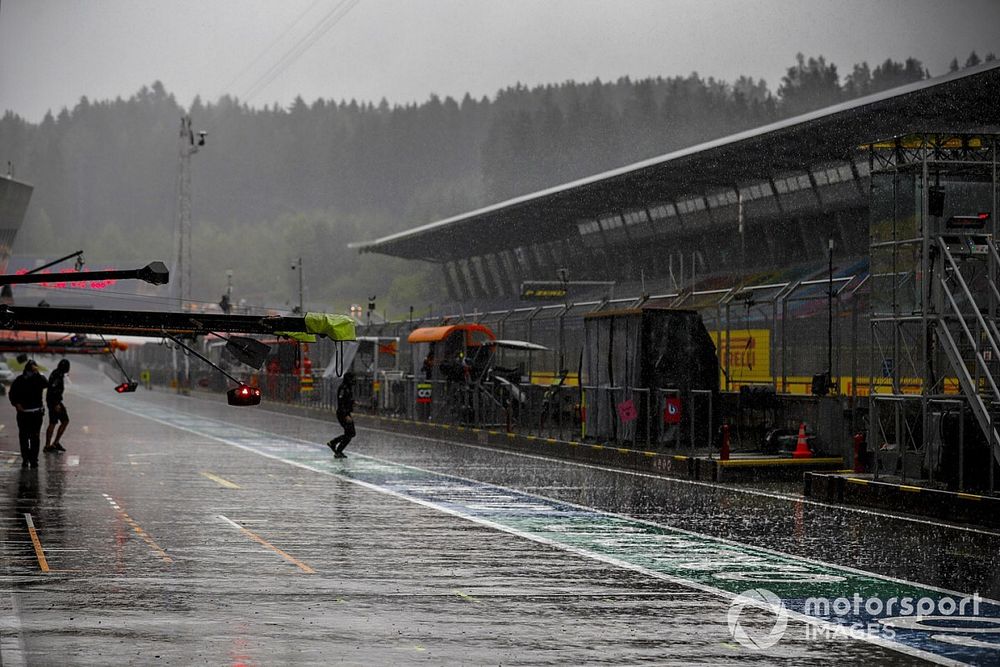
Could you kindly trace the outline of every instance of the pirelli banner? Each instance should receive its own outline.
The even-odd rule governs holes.
[[[521,293],[520,298],[523,300],[563,300],[567,297],[568,291],[567,287],[564,283],[549,281],[526,281],[521,283]]]
[[[729,383],[768,383],[772,382],[770,351],[770,337],[771,333],[769,329],[735,329],[729,331],[727,347],[726,331],[709,331],[718,352],[720,367],[720,385],[724,386],[728,367]]]

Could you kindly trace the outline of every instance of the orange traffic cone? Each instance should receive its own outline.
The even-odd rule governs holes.
[[[806,435],[806,430],[805,423],[801,421],[797,441],[796,448],[791,457],[798,459],[801,458],[812,458],[812,453],[808,446]]]

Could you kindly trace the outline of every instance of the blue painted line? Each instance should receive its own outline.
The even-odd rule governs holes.
[[[775,594],[790,617],[804,621],[824,637],[834,634],[887,647],[906,654],[944,664],[995,664],[1000,658],[1000,603],[782,553],[597,510],[507,488],[356,454],[345,462],[331,460],[325,446],[136,401],[121,404],[100,400],[103,404],[278,460],[331,475],[532,540],[733,600],[745,591],[764,588]],[[930,604],[934,613],[903,613],[905,599],[918,611],[917,605]]]

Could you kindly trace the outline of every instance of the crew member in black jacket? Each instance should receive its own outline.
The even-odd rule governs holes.
[[[70,363],[68,359],[61,359],[56,368],[48,377],[48,390],[46,394],[46,403],[49,413],[49,425],[46,432],[46,442],[43,451],[49,453],[60,453],[66,451],[60,441],[69,423],[68,413],[63,403],[63,398],[65,386],[65,375],[69,373]],[[53,443],[53,435],[55,431],[55,438]],[[59,425],[56,432],[57,421]]]
[[[337,392],[337,404],[336,415],[339,423],[344,429],[344,433],[328,442],[328,446],[334,451],[335,458],[347,458],[343,451],[350,442],[357,435],[352,415],[354,405],[353,388],[354,374],[349,371],[344,374],[342,382]]]
[[[13,381],[9,391],[9,400],[17,411],[17,421],[22,459],[22,467],[37,468],[40,445],[40,433],[44,418],[43,395],[48,386],[46,378],[39,373],[37,366],[33,360],[28,360],[25,364],[22,374]]]

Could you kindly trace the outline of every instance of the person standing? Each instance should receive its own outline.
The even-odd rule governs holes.
[[[46,403],[49,413],[49,423],[46,433],[46,444],[43,451],[47,453],[60,453],[66,451],[60,442],[69,422],[68,414],[63,402],[65,383],[65,375],[69,373],[70,365],[69,360],[63,359],[58,362],[57,368],[50,375],[48,381],[48,389],[46,395]],[[58,422],[58,431],[56,431],[56,423]],[[55,431],[55,438],[53,443],[53,435]]]
[[[353,386],[354,374],[349,371],[344,374],[343,379],[337,393],[337,406],[336,413],[337,419],[344,430],[343,434],[331,440],[327,443],[334,453],[335,458],[347,458],[343,451],[350,442],[357,435],[352,415],[354,407]]]
[[[16,409],[20,448],[22,457],[22,467],[37,468],[40,445],[40,433],[44,417],[43,394],[48,385],[46,378],[39,373],[37,366],[33,360],[28,360],[25,364],[22,374],[15,379],[9,390],[9,400]]]

